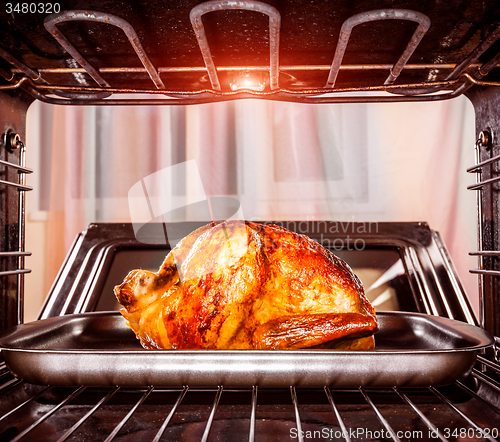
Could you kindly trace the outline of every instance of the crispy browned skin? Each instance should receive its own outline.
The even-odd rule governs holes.
[[[346,263],[311,239],[277,226],[266,226],[245,221],[227,221],[207,225],[186,236],[167,256],[158,273],[141,270],[133,270],[114,291],[118,300],[123,306],[121,312],[145,348],[174,349],[295,349],[315,346],[344,349],[370,349],[374,347],[373,335],[378,329],[374,309],[365,297],[362,285]]]

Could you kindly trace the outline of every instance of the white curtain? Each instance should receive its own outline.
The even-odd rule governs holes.
[[[33,183],[38,190],[38,210],[48,211],[47,281],[51,282],[75,236],[91,222],[130,222],[128,192],[135,183],[160,170],[194,159],[206,196],[230,196],[239,199],[244,218],[257,220],[415,221],[425,221],[443,236],[467,291],[477,308],[476,279],[467,271],[476,264],[467,254],[476,247],[475,195],[465,187],[475,179],[464,172],[474,161],[474,122],[472,106],[464,97],[436,103],[313,105],[251,100],[182,107],[61,107],[36,103],[30,111],[31,119],[39,119],[36,141],[40,146],[38,183]],[[190,180],[186,178],[161,191],[166,196],[189,192]],[[185,211],[183,216],[188,220],[196,216]]]

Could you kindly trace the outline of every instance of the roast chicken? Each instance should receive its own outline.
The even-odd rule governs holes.
[[[157,273],[144,270],[132,270],[121,284],[114,288],[115,295],[122,306],[121,313],[144,347],[148,349],[278,349],[323,348],[366,350],[374,348],[373,334],[379,329],[374,309],[364,295],[362,284],[345,262],[310,238],[274,225],[265,225],[244,221],[225,221],[211,223],[186,236],[170,251]]]

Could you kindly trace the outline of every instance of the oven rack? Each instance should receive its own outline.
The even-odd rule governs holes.
[[[459,63],[407,63],[431,25],[430,18],[420,12],[404,9],[381,9],[362,12],[352,16],[343,22],[331,65],[279,65],[279,48],[281,16],[279,11],[268,4],[251,0],[212,0],[195,6],[190,12],[190,20],[205,66],[155,67],[143,47],[137,33],[131,24],[117,15],[98,11],[74,10],[47,16],[44,21],[45,29],[72,58],[76,67],[33,67],[1,46],[0,56],[13,67],[9,72],[3,70],[2,76],[12,84],[1,85],[0,90],[25,89],[32,97],[48,103],[59,104],[93,105],[102,104],[175,105],[198,104],[244,98],[255,98],[308,103],[386,102],[405,101],[434,101],[454,98],[464,93],[474,85],[485,86],[499,86],[499,82],[481,80],[500,63],[500,54],[495,55],[486,62],[479,63],[479,58],[500,39],[500,26],[488,33],[472,52]],[[203,15],[212,12],[237,9],[260,13],[269,16],[269,66],[215,66],[202,19]],[[384,20],[414,21],[418,25],[405,49],[394,64],[342,64],[353,28],[361,24]],[[66,22],[78,22],[82,21],[102,23],[122,29],[143,67],[94,67],[62,32],[57,25]],[[389,74],[383,85],[364,85],[360,87],[336,87],[336,80],[339,72],[343,71],[358,72],[388,70]],[[231,90],[228,84],[221,84],[219,73],[237,74],[243,72],[258,73],[269,77],[267,90],[255,90],[249,89]],[[328,72],[328,80],[322,88],[307,86],[285,88],[279,86],[280,74],[285,75],[299,71]],[[172,73],[181,74],[189,72],[208,76],[211,87],[186,90],[167,88],[161,78],[161,74]],[[113,87],[101,74],[111,76],[130,73],[139,74],[147,73],[155,88]],[[396,84],[396,80],[404,69],[426,71],[428,80],[436,77],[435,72],[450,71],[443,80]],[[67,74],[71,80],[78,75],[87,74],[96,83],[94,87],[86,85],[57,84],[52,84],[48,77],[53,74]],[[114,94],[148,94],[155,98],[135,98],[107,99]]]
[[[14,378],[3,363],[0,367],[0,397],[16,396],[19,403],[0,417],[0,439],[14,441],[36,438],[37,431],[51,431],[52,440],[64,441],[74,435],[112,402],[122,404],[118,410],[114,404],[113,416],[106,414],[106,418],[112,420],[105,430],[106,441],[119,440],[135,432],[144,440],[160,441],[166,430],[173,426],[186,425],[175,416],[184,407],[185,416],[196,416],[197,434],[202,442],[208,441],[211,428],[227,425],[227,420],[236,419],[241,425],[235,439],[228,436],[225,440],[258,440],[258,427],[267,419],[265,410],[257,409],[267,401],[258,402],[260,397],[286,395],[286,390],[272,391],[253,389],[226,389],[222,387],[206,389],[191,389],[187,386],[176,389],[148,387],[134,389],[115,387],[104,388],[88,387],[61,388],[32,386]],[[491,428],[477,421],[482,417],[497,416],[489,422],[499,422],[500,409],[480,396],[471,386],[470,379],[500,392],[500,382],[479,369],[472,370],[471,378],[456,382],[453,389],[449,387],[439,388],[431,386],[426,389],[426,399],[422,401],[422,391],[412,400],[415,390],[401,388],[373,389],[360,387],[356,390],[324,389],[301,390],[290,387],[285,403],[288,413],[286,429],[300,441],[304,440],[303,431],[328,431],[340,440],[350,441],[359,436],[358,427],[394,441],[428,439],[453,440],[453,431],[464,432],[472,439],[497,441],[499,428]],[[236,408],[226,407],[221,412],[219,405],[224,392],[229,398],[235,393],[241,399],[243,393],[248,399],[244,413]],[[143,423],[141,417],[159,414],[154,405],[147,406],[146,400],[156,394],[160,398],[151,404],[169,404],[169,408],[163,407],[152,429],[148,418]],[[499,374],[500,366],[481,356],[477,360]],[[314,404],[324,404],[311,414],[306,404],[310,403],[308,396],[312,396]],[[203,395],[206,399],[202,401],[191,400],[184,404],[187,392],[199,399]],[[343,410],[345,395],[349,396],[350,411]],[[330,414],[335,417],[322,423],[319,415]],[[403,416],[411,425],[400,422],[397,416]],[[383,407],[387,402],[400,405],[390,408]],[[24,419],[15,419],[18,412],[24,413]],[[65,410],[73,412],[72,419],[68,419]],[[220,411],[223,415],[218,423],[217,413]],[[363,422],[366,428],[353,426]],[[166,393],[173,398],[165,402]],[[353,404],[357,404],[356,413],[352,411]],[[85,399],[85,395],[92,395],[92,400]],[[306,397],[301,406],[300,397]],[[105,434],[94,434],[94,438]],[[364,417],[359,421],[357,414]]]

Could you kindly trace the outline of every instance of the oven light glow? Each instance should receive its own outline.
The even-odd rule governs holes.
[[[245,89],[257,91],[264,91],[266,84],[265,79],[262,72],[239,71],[241,72],[230,73],[229,77],[230,79],[230,87],[232,91],[240,90]]]

